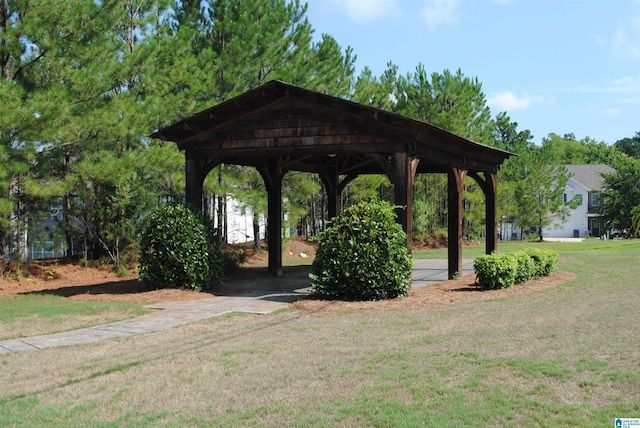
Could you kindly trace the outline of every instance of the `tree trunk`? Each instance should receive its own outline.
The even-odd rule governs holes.
[[[252,215],[252,220],[254,243],[254,247],[259,254],[260,252],[260,228],[259,219],[260,221],[259,214],[254,209]]]

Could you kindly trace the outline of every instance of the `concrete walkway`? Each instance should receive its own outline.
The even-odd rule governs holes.
[[[53,334],[0,341],[0,354],[5,353],[95,342],[103,340],[136,335],[165,330],[231,312],[246,312],[258,314],[266,314],[285,307],[291,302],[310,294],[308,275],[304,272],[278,277],[270,277],[239,284],[238,288],[245,288],[247,292],[240,294],[221,296],[192,301],[153,304],[146,307],[156,310],[145,315],[108,324]],[[412,275],[412,289],[418,289],[426,285],[436,283],[447,279],[447,260],[423,259],[415,260]],[[473,260],[463,260],[463,274],[473,272]]]

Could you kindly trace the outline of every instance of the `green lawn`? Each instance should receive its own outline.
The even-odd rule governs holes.
[[[498,246],[498,252],[510,252],[532,247],[543,248],[550,249],[559,253],[579,251],[596,251],[600,249],[621,249],[630,246],[634,248],[639,244],[634,240],[609,240],[605,241],[593,238],[578,242],[548,242],[526,241],[499,241]],[[418,251],[414,251],[413,257],[417,259],[447,259],[447,248],[441,249],[431,249]],[[474,258],[485,253],[485,245],[483,241],[475,245],[462,248],[463,258]]]
[[[577,273],[577,279],[544,291],[498,299],[418,308],[326,311],[307,312],[286,309],[271,315],[223,316],[167,331],[85,345],[0,355],[0,426],[142,426],[325,426],[460,426],[471,427],[570,426],[577,427],[614,426],[615,417],[640,417],[640,284],[640,241],[588,241],[581,243],[541,244],[560,253],[560,268]],[[500,251],[514,251],[520,244],[499,244]],[[464,248],[464,258],[476,251]]]

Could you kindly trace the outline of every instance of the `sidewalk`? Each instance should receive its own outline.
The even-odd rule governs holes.
[[[4,353],[96,342],[103,340],[136,335],[165,330],[231,312],[245,312],[259,314],[267,314],[285,307],[291,302],[304,297],[310,293],[308,275],[303,272],[279,277],[270,277],[245,283],[240,286],[248,289],[247,293],[215,297],[193,301],[152,304],[146,307],[156,310],[145,315],[108,324],[53,334],[0,341],[0,354]],[[412,276],[413,282],[412,289],[418,289],[426,285],[436,283],[447,279],[447,260],[423,260],[416,260]],[[463,274],[471,273],[473,269],[473,260],[463,260]]]

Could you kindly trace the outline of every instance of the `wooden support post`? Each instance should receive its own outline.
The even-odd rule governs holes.
[[[282,180],[283,176],[280,159],[276,158],[270,160],[268,169],[263,172],[268,193],[268,228],[267,232],[268,236],[268,270],[270,274],[277,276],[282,276]]]
[[[328,218],[330,219],[340,214],[341,210],[341,196],[343,191],[349,182],[353,181],[359,175],[355,174],[349,174],[340,182],[337,172],[333,174],[320,174],[320,178],[323,183],[328,199],[328,207],[327,205]]]
[[[486,254],[490,254],[497,251],[498,240],[497,237],[498,212],[497,201],[497,174],[494,172],[484,172],[485,184],[484,188],[485,194],[486,233]]]
[[[465,171],[453,166],[448,173],[448,278],[452,279],[457,275],[462,274],[462,231],[463,209],[462,201],[463,185],[465,175]]]
[[[391,169],[392,170],[390,178],[394,187],[394,204],[398,206],[396,212],[398,221],[407,235],[408,242],[411,246],[412,240],[412,206],[413,186],[415,174],[419,161],[410,157],[408,153],[404,152],[393,153]]]
[[[340,211],[340,197],[339,183],[338,185],[339,178],[337,172],[332,174],[320,174],[320,178],[324,186],[325,190],[327,194],[327,208],[328,218],[330,219],[338,215]]]
[[[201,178],[202,173],[201,169],[202,161],[198,159],[187,158],[185,168],[186,181],[185,194],[185,202],[190,205],[199,212],[202,212],[203,202],[203,184],[204,178]]]
[[[486,239],[486,243],[485,250],[486,254],[490,254],[497,250],[497,211],[497,174],[494,172],[483,172],[484,178],[481,177],[477,171],[469,171],[467,175],[473,178],[481,187],[485,196],[485,221],[486,227],[485,231]]]

